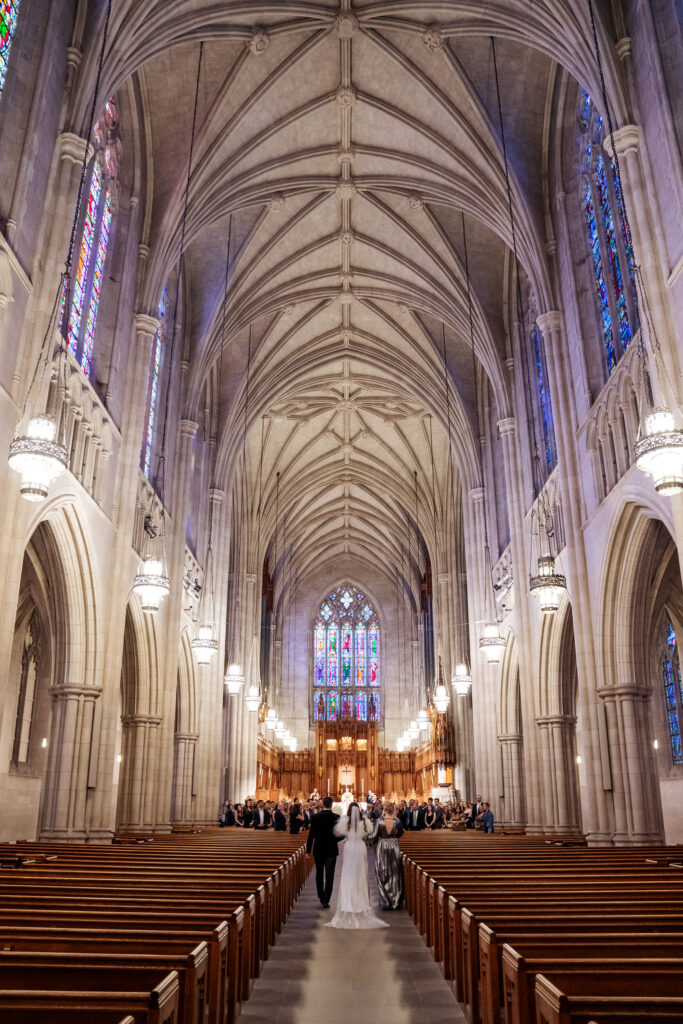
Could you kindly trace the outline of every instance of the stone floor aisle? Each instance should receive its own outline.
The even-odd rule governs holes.
[[[352,931],[325,928],[324,923],[331,920],[335,908],[324,911],[317,900],[314,877],[312,873],[241,1015],[245,1024],[402,1024],[459,1024],[465,1017],[406,911],[381,915],[391,925],[387,929]],[[376,907],[376,896],[370,861],[371,896]],[[338,881],[341,861],[336,872]]]

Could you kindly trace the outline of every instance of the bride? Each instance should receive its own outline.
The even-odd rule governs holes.
[[[336,836],[345,839],[343,853],[341,877],[338,900],[334,917],[326,926],[348,929],[364,929],[388,927],[387,923],[380,920],[371,909],[368,890],[368,878],[366,845],[364,840],[372,835],[373,831],[372,827],[362,815],[358,804],[354,802],[349,805],[347,815],[338,821],[334,829]]]

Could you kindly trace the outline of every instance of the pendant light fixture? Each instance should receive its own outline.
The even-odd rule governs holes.
[[[472,682],[472,678],[467,667],[464,663],[457,664],[455,673],[451,678],[451,683],[453,688],[457,694],[463,696],[468,693]]]
[[[257,712],[261,702],[261,697],[259,687],[252,683],[248,688],[244,698],[247,709],[251,712]]]
[[[42,404],[47,370],[53,359],[56,334],[58,343],[57,371],[57,393],[65,391],[67,380],[67,345],[65,337],[70,310],[70,290],[72,265],[90,153],[90,141],[93,134],[111,12],[111,0],[107,1],[107,5],[83,158],[67,257],[34,370],[10,447],[8,461],[10,468],[21,475],[20,494],[24,499],[34,502],[45,500],[50,486],[68,467],[69,455],[65,441],[65,423],[62,415],[60,435],[55,417],[46,411],[33,412],[33,404]]]
[[[190,643],[199,665],[209,665],[218,650],[218,639],[214,636],[215,622],[215,585],[212,541],[213,537],[213,495],[216,489],[216,480],[217,442],[212,464],[212,477],[209,492],[209,521],[208,540],[205,567],[205,584],[200,603],[199,625],[197,635]],[[224,294],[222,312],[221,341],[217,378],[216,397],[216,434],[220,418],[220,404],[222,392],[222,376],[226,312],[230,262],[232,223],[232,214],[230,214],[228,224],[227,249],[224,283]]]
[[[529,590],[540,602],[541,611],[545,614],[551,614],[558,610],[562,596],[567,589],[565,576],[555,568],[553,510],[550,506],[542,475],[527,354],[525,348],[527,340],[514,216],[496,55],[495,40],[491,36],[491,44],[499,121],[514,264],[516,294],[519,322],[522,328],[521,357],[525,390],[527,420],[533,445],[532,466],[534,501],[537,505],[534,511],[536,529],[532,529],[532,547],[534,534],[537,538],[538,548],[536,571],[529,574]]]
[[[636,300],[642,312],[639,337],[636,346],[639,376],[638,408],[640,421],[634,452],[637,466],[644,473],[652,477],[656,491],[663,496],[672,496],[683,491],[683,432],[677,428],[674,414],[664,403],[665,392],[674,393],[662,354],[661,345],[657,336],[642,275],[635,251],[623,188],[610,105],[608,99],[592,0],[588,0],[588,4],[594,48],[599,73],[603,106],[608,125],[611,156],[615,170],[615,188],[627,250],[632,255]],[[658,405],[653,405],[647,380],[648,366],[647,344],[649,340],[659,387]]]
[[[235,695],[239,693],[244,682],[244,674],[243,676],[240,664],[231,664],[226,673],[224,679],[224,683],[227,688],[230,695]]]
[[[439,656],[439,668],[437,680],[437,684],[435,688],[432,700],[436,711],[440,714],[444,714],[447,710],[450,703],[450,695],[444,681],[442,660]]]
[[[173,378],[179,299],[182,276],[186,226],[196,127],[198,100],[204,42],[200,42],[199,50],[187,174],[181,223],[179,260],[166,387],[161,447],[155,479],[155,490],[159,500],[160,512],[160,523],[158,529],[153,522],[154,497],[151,502],[149,511],[145,519],[145,548],[141,564],[133,583],[133,589],[141,598],[143,610],[152,613],[158,610],[161,599],[170,592],[170,583],[166,562],[165,537],[165,482],[166,456],[170,397]]]

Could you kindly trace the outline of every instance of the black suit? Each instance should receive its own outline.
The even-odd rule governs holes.
[[[418,808],[416,813],[414,809],[409,812],[408,819],[407,830],[425,830],[425,808]]]
[[[287,820],[284,813],[278,808],[277,808],[274,813],[273,819],[275,831],[287,831]]]
[[[329,905],[332,892],[339,842],[342,840],[334,835],[334,828],[340,817],[330,810],[326,809],[313,816],[308,834],[306,848],[307,855],[313,852],[316,865],[316,883],[318,896],[323,906]]]
[[[439,805],[434,808],[435,819],[431,829],[441,829],[443,826],[443,808]]]
[[[253,813],[253,826],[255,830],[266,830],[271,824],[271,816],[269,810],[256,808]],[[261,823],[261,812],[263,815],[263,823]]]

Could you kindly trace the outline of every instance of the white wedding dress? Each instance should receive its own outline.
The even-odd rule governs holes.
[[[350,818],[346,816],[340,819],[335,828],[335,834],[345,838],[342,848],[342,867],[338,898],[334,917],[326,926],[345,929],[367,929],[388,927],[388,924],[377,917],[371,908],[368,890],[367,852],[364,838],[372,834],[373,830],[369,822],[361,816],[357,806],[352,808]]]

